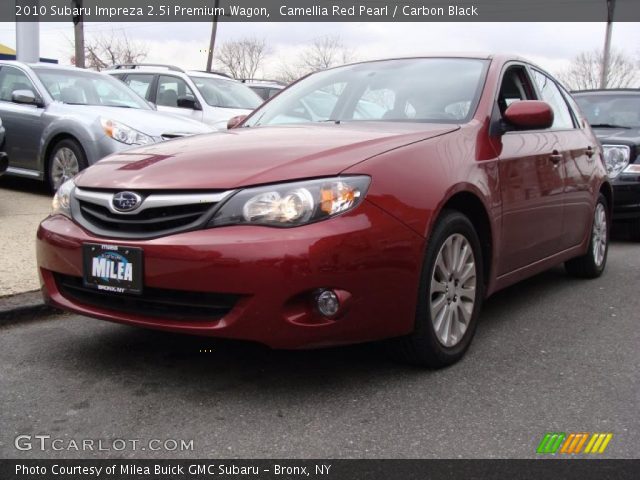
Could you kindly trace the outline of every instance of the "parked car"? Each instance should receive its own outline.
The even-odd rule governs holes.
[[[6,172],[8,165],[8,158],[7,154],[2,150],[4,150],[5,130],[0,118],[0,177]]]
[[[142,148],[104,160],[63,185],[55,197],[53,214],[41,223],[37,236],[37,256],[45,300],[56,307],[106,320],[170,331],[258,341],[276,348],[309,348],[393,338],[389,347],[408,362],[439,368],[459,360],[470,345],[484,297],[562,262],[570,274],[592,278],[601,275],[606,265],[612,192],[598,142],[565,90],[543,70],[515,57],[412,58],[365,62],[318,72],[288,88],[232,129],[214,135],[217,149],[211,149],[211,137],[195,137]],[[316,92],[333,92],[339,98],[325,117],[313,122],[295,115],[298,105]],[[385,112],[355,120],[359,102],[373,102]]]
[[[243,79],[241,81],[257,94],[265,101],[280,93],[287,86],[283,83],[275,80],[251,79]]]
[[[54,190],[85,167],[112,153],[124,150],[136,145],[144,145],[182,136],[212,132],[211,128],[202,123],[155,111],[146,101],[108,75],[81,69],[48,64],[28,64],[3,60],[0,64],[0,114],[6,129],[5,147],[10,160],[8,170],[9,174],[46,180]]]
[[[593,90],[573,92],[573,96],[581,108],[603,147],[606,164],[614,188],[613,220],[627,225],[635,242],[640,240],[640,89],[612,89],[610,90]]]
[[[226,129],[227,121],[235,116],[249,113],[262,103],[262,99],[249,88],[240,82],[222,74],[197,71],[186,71],[174,66],[151,64],[125,64],[112,67],[107,73],[121,80],[140,95],[156,105],[158,110],[172,113],[203,122],[218,130]]]

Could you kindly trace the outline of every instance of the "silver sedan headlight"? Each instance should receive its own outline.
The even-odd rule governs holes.
[[[56,214],[64,215],[71,218],[70,203],[72,193],[75,188],[75,182],[71,179],[62,184],[58,189],[55,194],[52,201],[52,215],[58,215]]]
[[[610,178],[615,178],[626,168],[630,160],[630,147],[625,145],[603,145],[603,150],[606,167]]]
[[[101,118],[100,120],[102,128],[107,136],[119,142],[129,145],[144,145],[154,143],[154,139],[151,137],[120,122],[106,118]]]
[[[370,183],[370,176],[346,176],[331,178],[287,183],[244,189],[232,196],[220,209],[211,221],[210,226],[235,225],[262,225],[276,227],[294,227],[326,219],[345,212],[356,207],[363,199]]]

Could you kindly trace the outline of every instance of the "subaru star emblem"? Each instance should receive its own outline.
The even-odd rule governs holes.
[[[127,191],[117,193],[113,196],[112,203],[113,208],[118,211],[123,212],[128,212],[136,209],[140,204],[142,200],[141,196],[135,193]]]

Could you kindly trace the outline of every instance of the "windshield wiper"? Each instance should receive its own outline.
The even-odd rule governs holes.
[[[602,123],[600,124],[591,124],[592,129],[593,128],[614,128],[627,129],[631,129],[631,127],[627,126],[612,124],[606,123]]]
[[[317,123],[329,123],[331,122],[337,125],[341,124],[341,120],[339,119],[327,119],[325,120],[318,120]]]

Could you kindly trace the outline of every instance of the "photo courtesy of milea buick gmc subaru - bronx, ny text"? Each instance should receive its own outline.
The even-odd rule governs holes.
[[[483,299],[496,291],[564,261],[568,273],[589,278],[600,276],[606,265],[612,193],[598,141],[565,90],[545,72],[521,59],[497,56],[458,56],[396,59],[358,63],[320,72],[298,81],[245,118],[232,119],[228,131],[142,147],[104,159],[64,184],[55,195],[52,214],[41,223],[37,235],[37,254],[43,294],[50,305],[101,319],[176,332],[258,341],[275,348],[307,348],[388,339],[390,350],[409,362],[435,368],[460,360],[472,341]],[[323,117],[311,122],[303,107],[308,96],[324,97]]]

